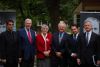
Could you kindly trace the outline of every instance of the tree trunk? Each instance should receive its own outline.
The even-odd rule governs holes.
[[[24,21],[26,17],[23,11],[22,2],[21,0],[19,2],[19,7],[18,5],[22,18],[23,22]],[[24,27],[24,22],[21,23],[21,28]]]
[[[49,14],[51,19],[51,24],[52,32],[57,31],[57,26],[59,22],[60,18],[59,19],[60,16],[59,11],[60,5],[59,7],[60,1],[61,0],[45,0],[46,5],[48,9]]]

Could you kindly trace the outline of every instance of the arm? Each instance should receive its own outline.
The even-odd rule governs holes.
[[[95,53],[96,51],[97,61],[97,65],[100,65],[100,36],[98,36],[95,42],[96,44],[95,51],[96,49]]]
[[[22,42],[22,38],[20,32],[22,31],[18,30],[20,31],[17,31],[18,41],[18,48],[19,48],[18,52],[19,58],[22,58],[23,51],[22,46],[23,45]]]
[[[81,63],[80,57],[81,49],[81,37],[80,34],[77,40],[77,62],[79,66]]]
[[[37,34],[36,40],[36,44],[37,52],[44,54],[43,51],[44,53],[43,47],[39,41],[41,40],[39,36]]]
[[[6,42],[5,38],[4,33],[2,33],[0,39],[1,37],[1,57],[2,59],[6,59],[6,44],[5,40]]]

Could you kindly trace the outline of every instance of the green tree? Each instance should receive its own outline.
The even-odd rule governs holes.
[[[13,9],[16,10],[17,19],[17,23],[18,27],[21,26],[23,27],[24,23],[23,23],[25,18],[29,17],[30,18],[33,20],[33,25],[36,26],[37,21],[50,22],[52,27],[51,27],[53,31],[56,31],[57,29],[57,25],[60,20],[69,20],[67,21],[71,22],[73,17],[73,12],[80,2],[80,0],[0,0],[0,9],[5,10],[9,9]]]

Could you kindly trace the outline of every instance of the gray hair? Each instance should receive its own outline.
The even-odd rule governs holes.
[[[30,21],[32,24],[32,20],[28,18],[26,20],[25,18],[25,23],[28,21]]]
[[[58,25],[59,26],[57,27],[62,26],[66,27],[66,23],[64,21],[60,21]]]
[[[44,24],[42,24],[41,29],[44,28],[48,28],[49,29],[48,25]]]

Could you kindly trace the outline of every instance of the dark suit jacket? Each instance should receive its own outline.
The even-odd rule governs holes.
[[[71,49],[72,54],[73,53],[77,53],[77,48],[78,44],[77,46],[77,40],[79,36],[79,33],[76,40],[75,38],[74,40],[73,35],[74,34],[69,35],[71,36],[71,43],[72,43],[70,47]]]
[[[83,64],[87,64],[85,63],[92,64],[93,64],[93,60],[92,57],[95,53],[98,57],[99,60],[100,58],[100,51],[99,53],[100,49],[100,48],[97,47],[100,47],[99,43],[98,42],[98,35],[92,32],[90,40],[88,45],[86,45],[86,43],[85,34],[83,33],[80,34],[78,40],[78,58],[80,58],[82,63]]]
[[[32,30],[30,30],[32,38],[33,43],[31,45],[30,43],[28,39],[28,38],[25,28],[22,29],[21,28],[18,32],[19,36],[19,41],[20,45],[21,53],[20,53],[22,58],[25,60],[29,60],[29,59],[34,57],[35,53],[35,32]]]
[[[18,58],[19,50],[18,38],[17,33],[13,31],[14,32],[4,31],[6,32],[2,32],[0,35],[0,48],[1,52],[0,50],[0,55],[2,59],[6,59],[7,61],[8,62],[12,62],[16,60],[17,62]]]
[[[54,53],[57,52],[61,52],[64,58],[65,56],[67,58],[68,55],[69,57],[69,51],[70,53],[68,46],[69,44],[70,46],[70,37],[65,31],[63,37],[60,44],[59,43],[59,32],[53,34],[52,43],[52,50]]]

